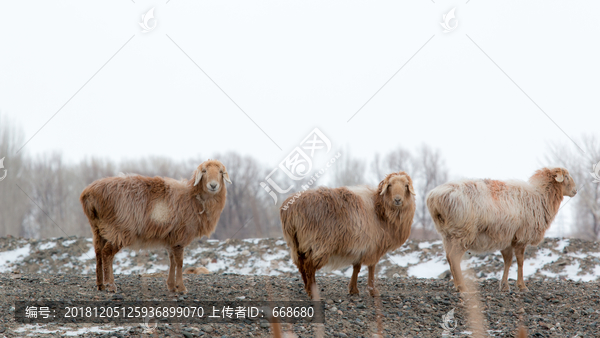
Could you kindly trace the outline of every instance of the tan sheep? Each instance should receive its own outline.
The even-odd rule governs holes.
[[[486,179],[480,180],[464,180],[443,184],[433,189],[427,196],[427,205],[436,227],[443,239],[444,246],[456,288],[460,291],[464,291],[464,284],[460,264],[461,259],[466,251],[483,252],[501,250],[505,265],[504,272],[500,285],[500,290],[509,290],[508,274],[514,251],[518,265],[518,275],[517,286],[523,291],[528,291],[523,278],[523,270],[524,252],[527,245],[537,245],[543,240],[545,232],[549,228],[557,213],[564,196],[574,197],[577,192],[575,183],[565,168],[542,168],[534,173],[529,182],[519,181],[502,181]]]
[[[176,180],[168,178],[133,175],[99,179],[85,188],[80,197],[84,212],[88,218],[92,229],[94,246],[96,255],[96,283],[99,291],[105,289],[113,292],[117,290],[114,280],[112,264],[115,254],[123,247],[143,248],[156,247],[166,247],[169,252],[170,266],[167,282],[168,290],[183,293],[187,292],[182,279],[183,250],[194,238],[211,235],[214,231],[226,202],[226,191],[225,182],[231,183],[225,167],[220,161],[209,160],[197,167],[190,180]]]
[[[357,277],[362,265],[367,265],[369,270],[368,279],[368,290],[373,297],[378,294],[374,284],[375,267],[382,256],[402,245],[409,237],[415,209],[414,191],[411,178],[404,171],[387,175],[376,189],[367,186],[331,188],[321,187],[317,189],[303,192],[298,196],[290,196],[282,205],[287,205],[288,200],[295,199],[287,210],[280,209],[280,214],[284,237],[289,247],[292,259],[302,276],[306,291],[311,297],[316,271],[324,267],[336,269],[349,265],[353,265],[353,272],[349,285],[349,294],[358,294]]]

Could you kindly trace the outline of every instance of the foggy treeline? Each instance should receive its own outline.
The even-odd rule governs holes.
[[[28,155],[26,149],[16,152],[26,141],[22,132],[15,124],[0,115],[0,158],[5,157],[4,166],[8,173],[6,178],[0,182],[0,236],[7,235],[38,238],[56,237],[76,235],[91,237],[89,225],[80,205],[79,196],[85,186],[100,178],[126,173],[189,179],[194,169],[201,163],[209,158],[221,160],[227,168],[233,183],[227,187],[227,202],[213,237],[219,239],[282,236],[279,218],[279,207],[286,196],[280,196],[277,206],[260,184],[274,168],[251,157],[234,152],[198,156],[182,160],[175,160],[164,157],[150,157],[116,162],[105,158],[90,157],[75,163],[67,163],[59,152],[34,156]],[[417,205],[411,238],[430,239],[438,237],[425,204],[426,194],[436,186],[449,180],[449,171],[439,150],[424,144],[414,150],[399,146],[389,153],[377,154],[367,161],[353,157],[348,149],[340,151],[340,156],[327,174],[327,178],[318,183],[334,187],[363,184],[376,185],[389,173],[404,170],[412,177],[416,191]],[[586,153],[576,152],[568,145],[550,145],[546,160],[550,163],[566,166],[580,186],[578,196],[574,202],[574,236],[595,239],[600,236],[600,183],[592,183],[590,172],[595,159],[600,159],[600,144],[589,136],[583,142]],[[0,177],[4,174],[0,168]]]
[[[573,204],[573,229],[571,229],[572,236],[582,238],[595,240],[600,239],[600,166],[600,142],[594,135],[585,135],[576,143],[550,144],[546,158],[548,162],[567,168],[578,186],[578,194],[569,202]]]

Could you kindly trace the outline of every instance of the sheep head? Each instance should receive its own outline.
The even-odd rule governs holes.
[[[382,196],[386,204],[400,208],[411,195],[416,195],[413,187],[412,180],[408,174],[403,171],[400,172],[389,174],[384,180],[380,182],[378,189],[379,195]]]
[[[192,179],[194,182],[194,186],[200,185],[201,189],[211,194],[215,194],[225,187],[225,182],[230,184],[232,183],[225,167],[220,161],[214,160],[208,160],[199,165],[193,174]]]
[[[567,170],[563,168],[553,168],[552,171],[554,178],[556,182],[560,183],[562,190],[564,196],[574,197],[577,193],[577,188],[575,183],[573,179]]]

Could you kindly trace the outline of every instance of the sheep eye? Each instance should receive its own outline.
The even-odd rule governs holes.
[[[202,172],[205,173],[206,173],[206,169],[203,169]]]
[[[223,172],[221,169],[220,173],[222,174]]]

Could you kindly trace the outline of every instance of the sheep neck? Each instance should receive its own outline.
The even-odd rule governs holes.
[[[552,181],[545,180],[541,180],[535,176],[529,181],[534,186],[541,197],[545,211],[545,218],[546,222],[545,226],[546,230],[549,228],[556,215],[558,212],[561,203],[564,197],[562,193],[562,189],[557,182],[553,182],[554,178],[551,178]]]
[[[211,194],[201,189],[190,189],[190,197],[194,202],[194,208],[198,223],[199,235],[207,235],[212,233],[216,227],[221,213],[224,208],[226,199],[226,189],[224,185],[221,190],[215,194]]]
[[[410,203],[399,208],[391,208],[389,205],[387,206],[381,195],[377,191],[373,196],[375,210],[383,230],[387,234],[383,240],[388,244],[389,248],[387,248],[392,250],[403,244],[410,235],[411,226],[415,210],[414,198],[411,204]]]

